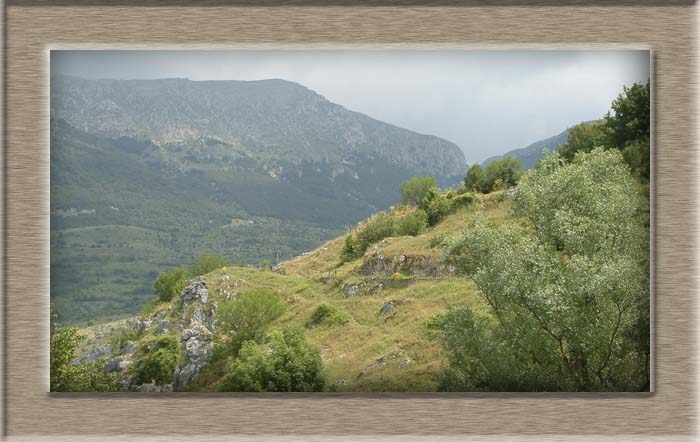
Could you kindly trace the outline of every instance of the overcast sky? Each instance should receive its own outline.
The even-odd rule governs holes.
[[[623,86],[649,79],[649,51],[639,51],[51,51],[51,72],[74,75],[86,78],[146,79],[177,77],[195,80],[253,80],[277,78],[298,82],[342,106],[417,132],[436,135],[455,143],[463,149],[468,163],[480,162],[485,159],[554,135],[579,122],[600,118],[609,110],[611,102],[621,91]]]

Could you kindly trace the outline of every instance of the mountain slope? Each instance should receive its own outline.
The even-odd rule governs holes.
[[[206,275],[170,303],[160,304],[145,316],[84,328],[81,332],[89,338],[81,350],[83,359],[107,358],[109,367],[128,379],[128,367],[134,355],[130,353],[143,339],[179,331],[183,348],[201,349],[222,339],[215,312],[225,303],[245,291],[264,288],[280,293],[285,299],[285,313],[272,324],[270,332],[289,327],[304,328],[307,342],[320,349],[327,380],[326,389],[330,391],[433,391],[437,389],[446,359],[442,347],[430,331],[428,324],[433,316],[451,307],[469,304],[476,311],[487,311],[471,280],[453,273],[441,260],[440,240],[448,236],[458,236],[471,219],[482,217],[501,223],[510,219],[509,202],[496,195],[486,195],[468,208],[459,210],[419,236],[390,237],[371,246],[364,257],[339,265],[344,236],[334,239],[309,252],[282,263],[278,273],[239,267],[228,267]],[[216,391],[225,370],[225,360],[205,356],[206,350],[186,351],[186,362],[196,375],[187,378],[187,383],[175,385],[175,390],[196,391]],[[344,323],[308,325],[315,310],[321,304],[329,305],[347,318]],[[115,350],[115,337],[126,336],[134,342],[123,344],[124,351]],[[201,299],[203,287],[207,293],[205,302],[190,304],[191,294],[197,290]],[[192,339],[190,331],[202,326],[211,332]],[[135,337],[129,330],[141,330]],[[200,317],[199,323],[187,317]],[[132,384],[131,389],[143,388]]]
[[[443,185],[458,181],[464,170],[464,155],[455,145],[435,137],[417,134],[342,108],[298,84],[279,80],[252,82],[195,82],[177,79],[145,81],[87,80],[64,76],[52,77],[51,102],[51,300],[63,321],[78,323],[135,314],[151,297],[155,273],[189,262],[197,252],[223,254],[234,265],[258,265],[264,258],[274,263],[312,248],[366,217],[399,201],[399,184],[414,175],[434,174]]]
[[[465,162],[461,150],[454,144],[433,136],[423,135],[378,121],[360,113],[350,111],[295,83],[282,80],[238,81],[192,81],[184,79],[142,80],[85,80],[74,77],[58,76],[52,78],[51,109],[52,117],[62,119],[87,132],[114,137],[123,136],[151,140],[167,151],[175,150],[177,145],[198,154],[211,149],[198,149],[195,142],[224,143],[230,152],[243,152],[262,162],[270,172],[279,176],[293,176],[298,173],[298,166],[308,164],[331,166],[335,175],[354,175],[364,171],[361,162],[379,159],[399,168],[418,174],[432,175],[443,181],[458,180],[464,169]]]
[[[568,129],[558,134],[543,140],[537,141],[525,147],[512,150],[502,155],[494,156],[487,159],[482,163],[483,168],[495,160],[510,156],[515,159],[522,161],[524,170],[533,168],[539,160],[543,157],[542,153],[544,149],[551,151],[555,151],[560,144],[566,144],[568,140]]]

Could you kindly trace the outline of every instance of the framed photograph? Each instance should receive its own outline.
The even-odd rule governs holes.
[[[16,0],[5,5],[4,296],[4,430],[9,438],[202,440],[391,438],[443,439],[692,439],[696,434],[694,213],[696,129],[695,5],[548,2],[388,4],[244,3],[181,4],[176,1],[118,5],[79,1],[57,4]]]

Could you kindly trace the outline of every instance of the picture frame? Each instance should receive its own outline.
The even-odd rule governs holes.
[[[696,435],[697,373],[695,219],[697,132],[696,68],[697,8],[693,2],[560,1],[363,1],[358,5],[337,1],[216,1],[193,5],[175,0],[138,2],[10,0],[5,6],[4,160],[3,385],[5,435],[12,440],[77,440],[118,440],[138,436],[138,440],[239,440],[283,438],[305,440],[410,438],[430,440],[494,439],[539,440],[567,438],[648,440],[691,439]],[[124,394],[48,393],[49,279],[49,55],[51,49],[127,49],[135,49],[543,49],[649,49],[652,54],[652,393],[392,393]]]

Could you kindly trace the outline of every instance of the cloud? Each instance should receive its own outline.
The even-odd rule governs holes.
[[[180,77],[195,80],[252,80],[280,78],[300,83],[334,102],[377,119],[419,132],[437,135],[459,144],[470,164],[553,135],[581,121],[600,118],[609,110],[611,102],[621,91],[623,86],[649,79],[649,51],[640,51],[51,51],[51,72],[91,78],[143,79]]]

